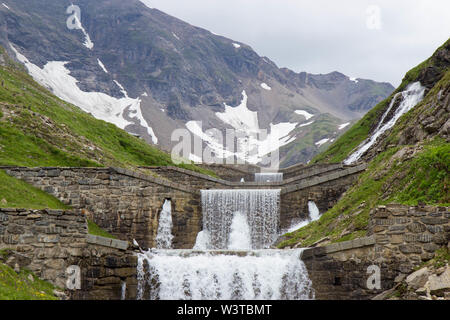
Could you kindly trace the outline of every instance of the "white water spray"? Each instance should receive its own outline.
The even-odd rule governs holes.
[[[270,182],[279,182],[283,181],[283,173],[255,173],[255,182],[261,182],[259,183]]]
[[[250,228],[248,224],[246,216],[240,212],[235,212],[230,228],[231,230],[228,243],[228,249],[233,250],[251,250],[252,246],[250,236]]]
[[[364,141],[362,145],[343,162],[348,165],[359,160],[363,154],[369,150],[383,133],[392,128],[400,117],[409,111],[423,99],[425,91],[425,88],[421,86],[420,82],[416,82],[409,85],[406,90],[395,95],[386,111],[383,115],[376,129],[372,135],[368,140]],[[386,118],[391,111],[396,102],[399,97],[402,99],[392,118],[384,124],[383,123]]]
[[[262,250],[246,252],[197,252],[190,250],[154,250],[138,255],[138,299],[185,300],[280,300],[301,300],[315,298],[306,268],[300,258],[301,250]]]
[[[279,223],[279,211],[280,189],[268,190],[256,190],[246,189],[244,190],[202,190],[203,230],[207,231],[209,235],[209,247],[206,249],[223,249],[227,248],[232,224],[235,213],[239,212],[246,217],[250,229],[251,249],[260,249],[269,247],[278,237]]]
[[[172,232],[172,219],[171,200],[165,200],[160,215],[159,219],[157,235],[155,239],[156,243],[158,249],[170,249],[172,245],[172,241],[173,237]]]
[[[314,299],[314,291],[305,266],[301,258],[302,249],[292,250],[251,250],[257,248],[266,248],[275,241],[278,235],[280,190],[202,190],[203,230],[197,236],[196,244],[192,250],[168,250],[152,249],[145,253],[138,254],[137,278],[138,282],[137,299],[186,300],[268,300],[272,299],[293,300]]]
[[[319,210],[315,202],[313,201],[309,201],[308,204],[309,215],[308,219],[295,223],[287,230],[282,232],[282,234],[286,233],[290,233],[295,231],[306,226],[311,223],[311,222],[316,221],[320,218],[321,215]]]

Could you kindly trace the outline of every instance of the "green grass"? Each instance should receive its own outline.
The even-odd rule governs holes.
[[[156,148],[118,128],[114,125],[94,118],[77,107],[63,101],[58,98],[37,83],[24,71],[22,67],[9,60],[9,64],[5,67],[0,66],[0,77],[4,83],[0,88],[0,111],[2,115],[0,119],[0,165],[49,166],[114,166],[133,168],[140,166],[167,165],[173,165],[170,155]],[[200,168],[192,164],[184,164],[179,167],[215,176],[211,171]]]
[[[2,170],[0,170],[0,207],[17,208],[42,209],[44,208],[57,209],[68,209],[68,207],[52,196],[20,180],[14,178],[8,175]]]
[[[114,166],[135,169],[140,166],[175,166],[170,155],[125,132],[114,125],[94,118],[77,107],[62,101],[32,79],[25,71],[23,66],[14,62],[6,56],[4,49],[0,47],[0,53],[6,58],[6,66],[0,66],[0,78],[2,82],[0,86],[0,166],[23,166],[32,167],[47,166],[92,167]],[[0,170],[0,202],[1,207],[47,208],[66,208],[54,198],[26,184],[8,176]],[[216,177],[215,172],[189,164],[179,164],[180,167]]]
[[[0,262],[0,300],[60,300],[53,294],[53,290],[58,289],[51,284],[38,278],[31,272],[27,270],[22,270],[18,273],[8,266]],[[33,278],[31,280],[30,274]]]
[[[117,238],[101,228],[92,221],[88,219],[87,221],[88,223],[88,230],[89,234],[93,235],[100,236],[113,239],[117,239]]]
[[[397,155],[403,149],[411,146],[393,147],[375,157],[369,164],[368,169],[360,175],[356,183],[348,190],[334,207],[322,215],[320,219],[299,230],[285,235],[286,239],[278,246],[282,248],[299,244],[303,247],[310,246],[319,240],[328,237],[331,242],[337,242],[350,240],[366,235],[370,210],[376,206],[394,202],[409,205],[415,205],[422,203],[433,205],[449,205],[450,201],[448,189],[449,182],[449,166],[450,144],[438,137],[433,140],[425,142],[422,150],[413,158],[402,162]]]
[[[372,109],[360,120],[338,139],[324,152],[318,155],[312,159],[311,163],[335,163],[344,161],[352,152],[359,145],[366,139],[367,139],[376,122],[383,114],[393,98],[398,92],[404,91],[408,84],[416,82],[422,70],[431,65],[434,65],[441,70],[443,76],[448,75],[448,66],[443,66],[439,65],[435,58],[437,52],[445,46],[449,46],[450,38],[446,43],[436,50],[435,54],[431,57],[406,73],[400,86],[387,98],[378,104]],[[399,122],[409,119],[408,116],[403,116]]]

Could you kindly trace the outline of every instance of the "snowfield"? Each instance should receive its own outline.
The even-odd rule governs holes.
[[[207,145],[215,153],[217,158],[223,159],[234,156],[254,164],[261,162],[266,155],[295,140],[295,137],[289,137],[290,133],[294,130],[298,123],[289,123],[289,122],[274,124],[270,122],[270,128],[266,135],[261,134],[261,129],[258,122],[258,115],[256,111],[249,110],[247,106],[248,98],[245,90],[242,92],[243,98],[239,106],[232,107],[225,104],[225,112],[216,112],[216,116],[225,123],[235,129],[236,135],[242,137],[237,139],[238,143],[238,150],[227,150],[225,144],[225,139],[219,139],[212,135],[204,132],[199,122],[193,121],[186,122],[186,127],[195,135],[201,138]]]
[[[315,145],[319,147],[324,144],[328,142],[330,139],[326,138],[324,139],[323,139],[315,143]]]
[[[99,65],[105,73],[109,73],[108,72],[106,68],[100,59],[97,59],[97,61]]]
[[[270,91],[271,89],[271,87],[265,83],[261,83],[261,87],[266,90]]]
[[[303,116],[307,119],[305,120],[308,120],[314,116],[315,115],[311,114],[308,112],[304,110],[296,110],[295,113]]]
[[[93,115],[94,117],[111,123],[122,129],[129,125],[134,123],[123,118],[126,110],[135,116],[129,115],[129,117],[140,123],[140,125],[147,129],[148,134],[150,135],[154,144],[158,144],[158,140],[152,129],[142,115],[140,103],[142,101],[138,98],[134,99],[129,97],[124,88],[116,80],[115,83],[121,88],[124,98],[116,98],[100,92],[87,92],[83,91],[77,86],[78,80],[70,75],[70,71],[64,66],[69,62],[63,61],[49,61],[42,69],[32,63],[23,55],[18,52],[12,44],[10,46],[15,53],[18,60],[24,64],[32,77],[38,82],[51,90],[55,95],[64,100],[79,107],[84,111]]]
[[[349,124],[350,126],[350,122],[349,122],[347,123],[346,123],[339,125],[338,129],[341,130],[348,126]]]

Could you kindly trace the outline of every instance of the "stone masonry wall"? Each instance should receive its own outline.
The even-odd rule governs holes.
[[[127,284],[127,298],[134,298],[136,294],[136,274],[137,258],[133,252],[105,246],[96,245],[88,242],[86,217],[78,210],[40,210],[10,209],[0,208],[0,249],[9,249],[13,250],[6,263],[12,267],[28,268],[39,277],[52,283],[65,291],[68,296],[74,299],[121,299],[122,282]],[[70,266],[80,266],[80,274],[81,286],[80,290],[69,290],[66,285],[69,275],[66,270]]]
[[[300,184],[282,189],[281,196],[280,220],[282,229],[289,227],[293,221],[302,220],[308,218],[309,211],[308,206],[308,201],[314,201],[322,214],[327,211],[335,205],[342,195],[356,180],[360,172],[355,169],[355,173],[347,172],[344,176],[344,172],[340,173],[336,173],[329,176],[324,176],[304,181]]]
[[[450,208],[446,207],[424,206],[418,206],[410,207],[402,205],[392,204],[384,206],[380,206],[371,211],[368,230],[368,234],[375,237],[377,245],[377,250],[382,253],[382,257],[395,259],[401,263],[401,267],[399,271],[406,274],[411,272],[415,266],[434,257],[434,251],[440,247],[447,244],[450,239]]]
[[[154,247],[160,213],[165,200],[171,198],[172,206],[173,232],[174,236],[173,243],[174,248],[192,248],[195,242],[196,236],[202,227],[200,196],[197,190],[165,180],[128,171],[123,169],[111,168],[6,168],[7,173],[23,180],[53,195],[66,204],[78,209],[83,209],[87,217],[92,220],[102,228],[121,239],[126,240],[136,239],[142,247]]]
[[[369,237],[308,249],[303,252],[302,258],[307,268],[315,290],[317,299],[369,299],[386,290],[390,289],[423,262],[433,258],[435,250],[442,246],[448,245],[449,240],[450,218],[449,207],[418,206],[414,207],[394,204],[376,207],[371,213],[369,224]],[[369,278],[373,273],[373,269],[367,268],[377,266],[380,271],[380,288],[369,288],[367,284]]]

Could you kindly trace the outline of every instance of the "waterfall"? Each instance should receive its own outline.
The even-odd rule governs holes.
[[[376,129],[372,135],[368,140],[364,141],[362,145],[343,162],[346,164],[351,164],[359,160],[364,153],[372,146],[383,133],[392,128],[401,116],[409,111],[421,101],[424,97],[425,89],[418,81],[409,85],[406,90],[395,95],[388,108],[383,115]],[[384,124],[383,123],[395,104],[399,97],[402,99],[392,118]]]
[[[261,182],[259,183],[270,182],[279,182],[283,181],[283,173],[255,173],[255,182]]]
[[[157,235],[155,239],[156,243],[158,249],[170,249],[172,245],[172,241],[173,237],[172,232],[172,219],[171,200],[165,200],[160,215],[158,225]]]
[[[282,232],[282,234],[286,233],[290,233],[295,231],[306,226],[310,223],[319,219],[321,215],[319,210],[315,202],[313,201],[308,201],[308,205],[309,215],[308,219],[299,221],[300,222],[294,223],[293,223],[291,227],[290,227],[286,230]]]
[[[195,246],[192,250],[166,249],[151,249],[147,252],[138,254],[137,277],[137,299],[166,300],[298,300],[314,299],[314,291],[305,265],[301,259],[302,249],[288,250],[278,250],[266,249],[278,238],[280,190],[202,190],[203,230],[198,233]],[[160,226],[165,232],[157,232],[166,238],[169,233],[170,206],[165,204],[160,219]]]
[[[126,283],[124,280],[121,285],[121,300],[125,300],[126,298]]]
[[[295,300],[313,299],[314,295],[305,265],[300,258],[302,249],[295,250],[260,250],[237,254],[230,252],[207,252],[201,253],[190,250],[153,250],[138,256],[138,299],[185,300],[189,299],[196,300]],[[148,271],[144,272],[147,266]]]
[[[320,217],[320,213],[318,208],[315,202],[313,201],[308,201],[309,217],[311,222],[314,221],[318,220]]]
[[[279,229],[279,212],[280,190],[249,190],[201,190],[203,213],[203,229],[207,231],[209,235],[209,247],[206,249],[226,249],[228,244],[232,222],[236,212],[239,212],[246,217],[249,226],[251,245],[251,249],[260,249],[269,247],[277,238]]]
[[[246,216],[240,212],[235,212],[230,228],[231,232],[230,233],[228,243],[228,249],[233,250],[251,250],[252,248],[251,240],[250,235],[250,228],[248,224]]]

